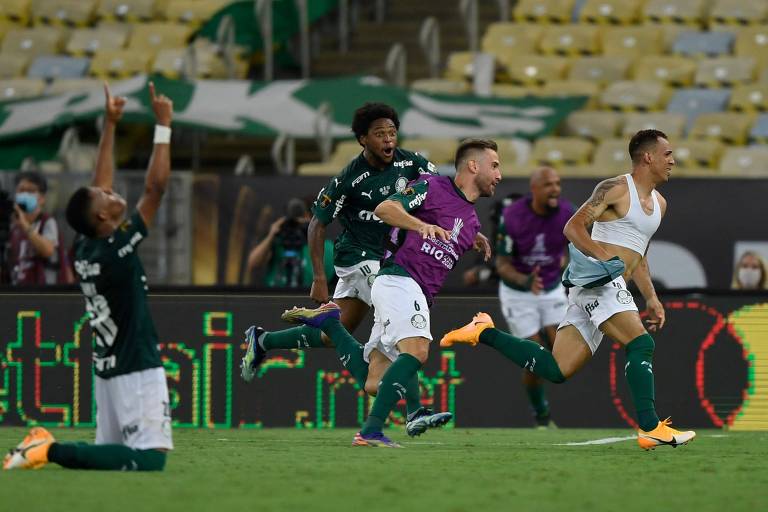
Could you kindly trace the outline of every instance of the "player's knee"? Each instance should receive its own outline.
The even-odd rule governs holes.
[[[374,380],[370,379],[365,382],[364,389],[367,394],[371,396],[376,396],[378,392],[379,380]]]
[[[420,346],[411,350],[408,353],[419,361],[422,365],[425,364],[428,358],[429,350],[428,345],[425,344],[424,346]]]
[[[626,350],[627,354],[637,353],[649,359],[653,356],[655,349],[655,342],[651,335],[646,333],[639,336],[626,345]]]
[[[136,451],[141,455],[137,459],[138,466],[137,471],[162,471],[165,467],[167,456],[166,451],[155,449],[148,449],[146,450],[140,450]]]

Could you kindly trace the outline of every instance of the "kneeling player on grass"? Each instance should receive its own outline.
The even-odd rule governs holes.
[[[491,197],[501,177],[496,143],[485,140],[469,140],[461,143],[456,152],[456,180],[443,176],[423,176],[404,191],[385,200],[375,210],[376,215],[393,228],[390,234],[394,252],[388,253],[372,287],[372,299],[375,310],[374,327],[363,354],[356,355],[385,370],[379,374],[369,371],[364,388],[376,398],[363,428],[353,439],[353,446],[401,447],[383,434],[384,423],[395,405],[405,394],[405,387],[427,360],[431,340],[429,308],[451,270],[463,253],[474,247],[490,258],[490,247],[486,238],[479,234],[480,224],[473,206],[478,197]],[[283,319],[320,328],[340,347],[359,345],[340,322],[339,307],[331,301],[314,310],[295,308],[284,313]]]
[[[667,181],[675,163],[666,134],[656,130],[644,130],[637,133],[628,144],[633,166],[631,173],[606,180],[598,184],[590,199],[575,213],[565,226],[564,233],[570,241],[570,262],[562,281],[570,289],[568,310],[557,331],[552,352],[529,340],[519,338],[495,329],[491,316],[479,312],[468,325],[445,334],[440,346],[449,347],[456,343],[485,344],[494,348],[520,366],[551,382],[562,383],[583,367],[599,347],[604,334],[625,346],[627,363],[625,373],[635,405],[639,427],[638,442],[641,448],[648,450],[660,445],[676,446],[686,444],[695,437],[694,431],[678,431],[670,427],[669,419],[660,422],[655,409],[654,376],[652,362],[655,343],[643,325],[632,295],[627,289],[626,280],[633,279],[645,299],[651,333],[664,326],[665,312],[652,283],[646,256],[649,240],[657,229],[668,203],[655,188]]]
[[[94,336],[95,394],[97,408],[95,444],[57,442],[47,430],[41,427],[34,427],[23,441],[4,458],[4,469],[36,469],[50,462],[74,469],[127,470],[150,471],[164,469],[167,451],[173,448],[167,383],[158,350],[158,339],[146,300],[146,279],[137,250],[157,212],[170,175],[170,128],[173,104],[168,97],[156,96],[152,82],[149,88],[156,121],[154,148],[146,176],[144,192],[138,203],[136,212],[126,218],[126,200],[113,192],[113,150],[115,126],[122,114],[126,99],[112,96],[105,84],[106,116],[94,176],[90,187],[81,187],[70,198],[66,211],[67,222],[81,235],[75,246],[75,267],[84,294]]]

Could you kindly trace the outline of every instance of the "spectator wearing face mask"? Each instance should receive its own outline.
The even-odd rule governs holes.
[[[745,251],[739,259],[734,271],[731,287],[732,289],[749,290],[760,290],[767,289],[768,274],[765,261],[756,253],[752,251]]]

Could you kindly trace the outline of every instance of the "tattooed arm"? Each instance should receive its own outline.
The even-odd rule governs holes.
[[[626,179],[622,176],[602,181],[597,186],[592,195],[576,212],[567,223],[563,231],[566,237],[583,253],[601,260],[608,260],[612,256],[602,247],[591,239],[589,229],[595,221],[599,219],[605,212],[619,201],[628,193]]]

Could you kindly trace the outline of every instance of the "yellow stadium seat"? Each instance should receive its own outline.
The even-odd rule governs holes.
[[[508,98],[518,98],[531,95],[535,95],[535,91],[532,87],[528,87],[506,84],[494,83],[491,87],[491,93],[493,97]]]
[[[502,172],[502,176],[509,176],[516,167],[515,163],[517,162],[520,141],[503,138],[495,138],[498,148],[497,153],[501,162]]]
[[[752,146],[748,147],[733,147],[726,149],[720,162],[720,171],[721,175],[739,176],[768,176],[768,149],[764,146]]]
[[[655,23],[666,23],[692,25],[699,26],[703,25],[706,19],[706,11],[709,0],[648,0],[643,7],[643,16],[645,20]]]
[[[521,24],[505,22],[498,22],[490,25],[483,36],[482,43],[482,51],[496,55],[507,54],[531,54],[536,53],[544,28],[538,25]]]
[[[605,108],[627,111],[649,111],[662,109],[667,99],[669,92],[665,85],[659,82],[653,81],[621,81],[610,84],[603,92],[600,99],[601,105]]]
[[[428,160],[437,165],[444,164],[451,164],[454,162],[455,152],[458,146],[458,140],[450,138],[423,138],[408,138],[400,144],[405,149],[418,153]]]
[[[607,139],[600,142],[595,151],[592,162],[595,167],[602,170],[609,175],[615,175],[631,168],[632,163],[628,151],[628,142],[624,139]]]
[[[691,85],[697,66],[696,60],[679,56],[648,56],[642,57],[636,62],[633,74],[635,79],[640,80],[658,80],[672,86],[679,87]]]
[[[626,79],[631,62],[629,59],[622,57],[606,57],[600,56],[577,59],[571,64],[568,76],[568,80],[577,80],[581,81],[586,80],[593,81],[600,84],[605,84]]]
[[[564,78],[568,67],[569,62],[567,58],[531,55],[527,56],[518,55],[512,56],[508,59],[503,59],[502,62],[510,79],[513,83],[525,85],[542,84],[550,80],[559,80]]]
[[[686,125],[687,119],[683,114],[660,112],[654,112],[652,113],[628,113],[625,117],[625,123],[623,129],[623,136],[630,137],[641,130],[650,129],[655,129],[663,131],[668,137],[676,139],[682,136]]]
[[[100,0],[99,6],[97,12],[98,16],[107,20],[127,21],[129,22],[150,21],[154,19],[158,16],[160,8],[165,4],[165,0]]]
[[[515,7],[513,13],[514,19],[521,22],[552,23],[566,23],[570,22],[574,4],[574,0],[520,0]]]
[[[587,96],[588,102],[581,108],[590,109],[597,108],[598,104],[598,99],[602,89],[598,83],[589,81],[561,80],[553,80],[545,83],[538,91],[538,96],[552,97]]]
[[[7,20],[18,24],[24,26],[29,22],[31,13],[30,10],[31,4],[31,0],[2,0],[0,3],[0,19]]]
[[[95,53],[91,62],[90,75],[101,78],[123,78],[149,71],[149,63],[152,56],[144,52],[129,50],[100,50]]]
[[[579,14],[579,19],[584,22],[599,24],[611,24],[630,25],[638,22],[640,18],[641,8],[643,0],[587,0]]]
[[[42,95],[45,88],[45,83],[43,79],[20,78],[0,80],[0,100],[14,100],[34,97]]]
[[[715,0],[714,4],[710,12],[709,17],[710,24],[742,25],[747,24],[765,24],[768,20],[768,2],[756,0]]]
[[[599,53],[600,48],[599,44],[598,29],[588,25],[568,24],[566,25],[555,25],[547,27],[540,41],[539,46],[541,53],[551,55],[590,55]]]
[[[32,5],[32,11],[35,21],[48,24],[71,26],[87,26],[94,18],[98,0],[33,0]]]
[[[73,30],[65,49],[67,53],[76,56],[90,55],[99,50],[118,50],[124,48],[128,39],[129,29],[128,25],[118,24],[102,24],[94,28],[82,28]]]
[[[134,26],[128,45],[129,49],[142,52],[149,52],[153,55],[161,49],[177,47],[185,47],[187,44],[187,40],[192,34],[192,26],[174,23],[145,23]]]
[[[318,175],[321,176],[330,176],[338,174],[350,161],[358,156],[361,152],[362,148],[356,140],[340,141],[336,146],[328,161],[324,162],[312,162],[299,165],[297,172],[300,176]]]
[[[198,36],[191,45],[194,49],[195,61],[195,74],[197,78],[232,78],[245,79],[248,71],[248,62],[242,58],[236,52],[232,64],[233,68],[232,73],[232,77],[228,75],[229,71],[223,57],[220,55],[219,46],[205,39]]]
[[[716,169],[725,147],[720,141],[714,140],[688,139],[672,140],[673,155],[677,167],[692,169],[709,168]]]
[[[754,80],[756,72],[756,62],[754,58],[750,57],[722,57],[724,58],[706,59],[701,61],[694,77],[694,83],[698,86],[709,87],[732,86],[736,84],[750,82]]]
[[[533,146],[531,155],[530,162],[539,165],[549,165],[557,168],[569,165],[583,165],[589,162],[591,156],[594,149],[593,143],[583,138],[577,137],[543,137],[536,140]]]
[[[26,69],[30,62],[30,57],[25,55],[15,54],[10,54],[8,55],[0,53],[0,79],[6,79],[22,77],[24,76]]]
[[[48,86],[47,93],[53,95],[57,94],[85,92],[92,90],[101,89],[103,86],[103,81],[95,78],[83,78],[79,79],[56,79]]]
[[[189,52],[188,48],[172,48],[168,49],[163,49],[158,52],[152,64],[152,72],[156,73],[171,79],[190,78],[195,77],[184,77],[185,66],[188,66]]]
[[[613,27],[606,27],[603,32],[602,41],[602,45],[603,51],[606,56],[637,57],[664,53],[664,32],[661,28],[654,26],[637,25],[639,26]]]
[[[748,112],[757,111],[764,111],[768,110],[768,84],[764,83],[754,83],[750,84],[741,84],[734,87],[729,102],[729,110]]]
[[[7,32],[2,43],[2,52],[8,54],[22,54],[31,57],[41,55],[54,54],[58,53],[61,47],[63,36],[63,31],[57,27],[41,26],[24,29],[12,29]]]
[[[746,143],[751,125],[753,120],[751,115],[737,112],[715,112],[713,113],[704,113],[700,115],[695,119],[690,131],[690,137],[700,139],[716,139],[732,145],[742,145]]]
[[[617,173],[616,169],[612,168],[603,168],[591,163],[590,164],[575,166],[565,166],[558,169],[558,172],[561,177],[586,178],[602,178],[602,179],[615,176]]]
[[[447,79],[460,81],[465,80],[471,80],[473,75],[475,52],[452,52],[449,54],[444,76]]]
[[[470,83],[464,80],[434,79],[420,79],[414,81],[410,84],[410,88],[415,91],[433,94],[466,95],[472,93],[472,87]]]
[[[618,137],[623,121],[624,114],[610,111],[586,111],[582,110],[573,112],[566,118],[564,126],[564,134],[571,136],[579,136],[595,140],[608,139]]]
[[[209,19],[219,10],[229,2],[229,0],[169,0],[165,12],[165,19],[169,21],[189,24],[196,27],[199,26]]]
[[[734,46],[734,52],[736,56],[743,57],[750,57],[755,58],[758,63],[764,67],[768,64],[768,23],[762,25],[758,25],[740,28],[736,33],[736,40]]]

